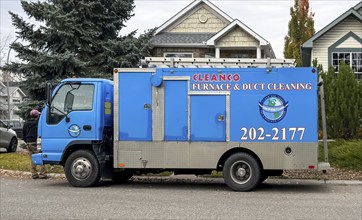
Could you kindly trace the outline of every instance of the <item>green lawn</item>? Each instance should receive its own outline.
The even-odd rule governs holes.
[[[30,171],[31,164],[29,155],[24,151],[23,152],[5,153],[0,153],[0,169],[10,170],[25,171]],[[48,173],[63,173],[63,168],[60,166],[54,166],[46,165],[46,169]]]
[[[343,140],[337,140],[333,142],[328,142],[329,156],[329,161],[332,167],[345,168],[360,171],[362,171],[362,140],[351,140],[347,141]],[[319,157],[320,155],[319,160],[322,161],[324,157],[323,154],[323,144],[320,144],[319,151],[320,152]]]
[[[329,153],[329,161],[332,167],[344,168],[353,170],[362,171],[362,140],[352,140],[348,141],[340,140],[328,143]],[[26,153],[22,152],[17,152],[13,153],[0,153],[0,169],[26,171],[30,171],[30,158]],[[57,173],[63,173],[63,168],[60,166],[56,166],[52,167],[46,164],[46,168],[48,172]],[[323,156],[323,144],[321,143],[319,148],[320,154],[319,160],[322,161],[324,157]]]

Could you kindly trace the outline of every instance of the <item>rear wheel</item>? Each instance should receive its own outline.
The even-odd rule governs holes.
[[[260,183],[261,177],[261,170],[260,166],[258,162],[254,157],[249,154],[245,153],[237,153],[230,156],[226,161],[224,165],[223,171],[225,183],[226,183],[228,187],[235,191],[249,191],[255,188]]]
[[[100,167],[97,159],[93,152],[88,150],[78,150],[71,154],[66,161],[64,168],[66,177],[68,181],[72,186],[79,187],[83,187],[92,186],[96,184],[100,179]]]
[[[10,142],[9,147],[7,149],[8,152],[15,152],[17,149],[17,145],[18,143],[17,138],[13,137]]]

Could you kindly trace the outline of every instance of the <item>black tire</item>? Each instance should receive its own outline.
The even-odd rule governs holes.
[[[230,188],[235,191],[249,191],[257,187],[261,179],[261,175],[262,171],[259,163],[254,157],[247,153],[235,153],[228,158],[225,163],[223,168],[224,180],[226,184]]]
[[[7,152],[14,152],[18,149],[17,148],[18,141],[16,137],[13,137],[10,142],[8,149],[7,147]]]
[[[133,175],[133,172],[126,170],[122,171],[119,171],[113,172],[112,180],[116,183],[124,183],[128,181]]]
[[[88,150],[78,150],[71,154],[67,159],[64,168],[65,174],[68,181],[72,186],[79,187],[85,187],[92,186],[99,182],[100,178],[100,166],[98,161],[96,157],[92,151]]]

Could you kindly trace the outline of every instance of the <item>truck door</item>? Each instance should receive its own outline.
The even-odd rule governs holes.
[[[52,152],[56,152],[63,147],[68,145],[72,140],[81,141],[85,141],[96,140],[97,138],[96,118],[97,112],[94,94],[97,89],[97,84],[91,83],[66,83],[59,88],[52,100],[51,106],[48,106],[42,114],[46,114],[46,123],[41,123],[42,127],[42,141],[43,149],[48,149],[50,159]],[[54,158],[54,162],[58,160]]]
[[[199,93],[191,93],[190,96],[191,101],[190,105],[191,113],[191,141],[214,141],[219,142],[226,141],[226,100],[227,100],[225,95],[219,95],[215,94],[211,95],[207,93],[203,94]]]

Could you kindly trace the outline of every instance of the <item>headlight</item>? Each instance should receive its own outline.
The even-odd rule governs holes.
[[[37,138],[37,142],[36,140],[37,145],[37,149],[40,153],[42,149],[42,139],[41,138]]]

